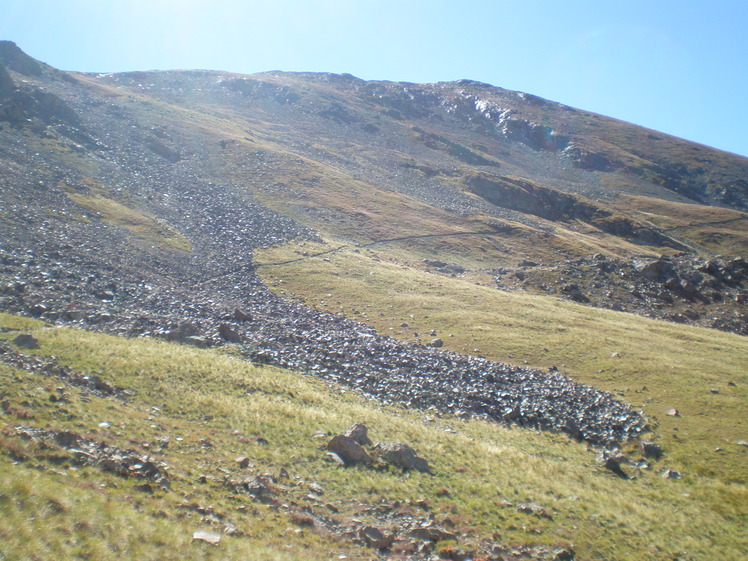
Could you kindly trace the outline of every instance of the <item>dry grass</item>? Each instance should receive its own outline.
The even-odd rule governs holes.
[[[503,292],[464,279],[432,274],[386,261],[384,252],[342,250],[322,258],[312,258],[259,269],[272,288],[315,307],[342,314],[374,326],[381,333],[414,342],[429,342],[432,329],[443,339],[446,348],[540,368],[556,366],[576,380],[616,393],[647,413],[670,457],[685,471],[719,477],[727,481],[748,482],[748,473],[745,469],[745,449],[734,443],[748,435],[748,342],[743,336],[646,319],[630,314],[600,310],[549,297]],[[281,262],[280,248],[266,256]],[[673,407],[682,413],[678,418],[665,415]],[[267,257],[259,254],[260,263]]]
[[[96,193],[89,195],[78,193],[68,193],[68,196],[78,204],[93,213],[103,221],[113,225],[125,228],[144,241],[166,246],[184,251],[191,251],[192,246],[185,236],[161,220],[159,220],[145,212],[127,206],[115,200]]]
[[[327,512],[321,504],[304,499],[309,481],[318,482],[324,488],[324,502],[336,505],[340,521],[359,516],[370,523],[383,524],[362,511],[362,505],[399,501],[412,504],[425,499],[437,520],[449,515],[473,533],[460,541],[495,535],[504,543],[573,544],[580,558],[621,558],[641,556],[666,560],[685,550],[693,559],[739,559],[746,542],[740,535],[747,496],[745,487],[690,473],[681,481],[664,480],[652,471],[642,472],[636,480],[623,481],[595,467],[594,454],[564,436],[382,407],[319,381],[271,367],[256,367],[230,356],[153,341],[121,339],[72,330],[38,327],[34,332],[42,343],[41,354],[57,354],[62,362],[84,372],[95,372],[136,394],[128,403],[88,395],[68,387],[69,402],[52,404],[46,397],[61,382],[0,366],[4,398],[35,410],[34,425],[72,429],[129,449],[149,442],[152,455],[169,462],[172,488],[149,495],[133,489],[135,483],[91,468],[44,464],[43,456],[16,464],[1,452],[0,530],[6,555],[32,559],[77,557],[157,559],[166,555],[194,559],[244,559],[249,551],[257,559],[329,558],[343,553],[353,560],[374,557],[373,553],[336,540],[313,527],[295,524],[293,514],[260,504],[220,484],[224,477],[241,478],[233,459],[241,454],[250,457],[252,473],[278,473],[282,466],[290,471],[290,480],[279,483],[284,501],[309,505],[316,514]],[[374,440],[410,442],[432,464],[435,476],[358,468],[340,469],[325,461],[314,431],[338,432],[357,420],[366,423]],[[217,549],[190,540],[193,530],[222,526],[185,505],[209,506],[245,535],[225,536]],[[521,513],[508,503],[536,502],[552,513],[552,520]],[[158,450],[153,445],[161,435],[171,436],[170,448]],[[263,447],[241,436],[261,435],[269,444]],[[6,413],[0,419],[7,428],[19,422]],[[200,443],[206,437],[213,445],[208,449]],[[16,320],[1,315],[3,325]]]

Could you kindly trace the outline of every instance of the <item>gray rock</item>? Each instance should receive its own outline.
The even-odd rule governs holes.
[[[364,540],[368,546],[382,550],[388,549],[392,544],[394,540],[394,535],[389,532],[385,533],[379,529],[373,526],[365,526],[360,528],[358,533],[360,538]]]
[[[218,546],[221,540],[221,534],[209,531],[200,530],[193,532],[193,541],[201,541],[209,544],[214,546]]]
[[[516,510],[521,513],[528,514],[539,517],[539,518],[552,519],[552,515],[549,510],[535,503],[521,503],[517,505]]]
[[[200,338],[204,336],[203,332],[200,328],[193,324],[188,322],[182,322],[177,328],[170,331],[166,334],[166,340],[172,342],[186,343],[188,338]]]
[[[437,542],[447,540],[457,541],[458,539],[456,535],[434,526],[430,526],[426,527],[421,527],[412,529],[407,532],[407,537],[424,541]]]
[[[680,479],[682,478],[682,474],[674,470],[667,468],[665,468],[660,472],[662,477],[668,479]]]
[[[30,334],[20,334],[13,339],[13,343],[17,346],[22,348],[31,349],[36,349],[40,348],[39,342],[37,338]]]
[[[634,269],[647,279],[656,282],[661,282],[666,280],[672,276],[673,272],[672,264],[664,259],[660,258],[655,260],[649,259],[634,259],[632,264],[633,264]]]
[[[230,325],[225,323],[219,324],[218,330],[220,337],[227,341],[234,343],[239,343],[243,340],[241,334]]]
[[[372,442],[368,436],[368,429],[365,425],[360,423],[356,423],[347,429],[344,435],[354,440],[362,446],[367,446],[372,444]]]
[[[428,462],[424,459],[418,456],[413,448],[404,443],[384,444],[380,443],[375,447],[380,453],[381,459],[390,464],[400,467],[405,470],[414,470],[426,473],[431,473]]]
[[[617,450],[604,450],[598,454],[597,459],[598,463],[602,465],[606,469],[618,476],[624,479],[628,479],[629,475],[623,470],[623,464],[627,463],[627,459]]]
[[[189,336],[182,339],[181,343],[193,346],[202,349],[211,347],[214,342],[210,339],[205,337],[197,336]]]

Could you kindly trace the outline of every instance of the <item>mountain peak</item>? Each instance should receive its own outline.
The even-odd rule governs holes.
[[[0,64],[1,64],[14,71],[27,76],[40,76],[42,73],[42,67],[40,63],[28,55],[13,42],[8,40],[2,40],[0,43]]]

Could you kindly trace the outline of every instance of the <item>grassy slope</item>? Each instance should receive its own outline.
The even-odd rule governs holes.
[[[746,213],[724,208],[672,202],[647,197],[622,195],[614,204],[618,209],[656,227],[693,241],[709,251],[726,255],[742,256],[748,254],[748,234],[746,228],[748,217]]]
[[[669,559],[683,551],[692,559],[738,559],[746,544],[740,529],[747,496],[745,487],[690,473],[681,481],[664,480],[651,470],[625,482],[595,467],[593,454],[565,437],[475,421],[465,421],[382,407],[309,378],[270,367],[259,368],[216,351],[203,351],[147,340],[128,340],[35,324],[33,331],[43,344],[38,354],[53,355],[82,373],[93,373],[136,394],[127,402],[84,394],[58,380],[0,365],[5,410],[0,451],[0,551],[9,559],[87,558],[108,559],[134,558],[245,559],[249,552],[254,559],[329,558],[343,553],[354,559],[375,557],[374,551],[358,549],[319,530],[294,525],[290,512],[308,505],[315,514],[330,514],[325,504],[334,504],[341,522],[356,517],[383,526],[364,511],[368,504],[399,501],[414,514],[428,515],[415,505],[423,498],[438,522],[450,516],[466,545],[486,537],[513,544],[573,544],[580,559]],[[170,465],[171,489],[148,494],[135,489],[137,483],[90,467],[74,467],[45,450],[15,437],[12,427],[20,423],[74,431],[122,447],[147,451]],[[326,461],[313,434],[317,428],[332,434],[357,421],[366,423],[374,440],[410,442],[431,462],[435,475],[337,467]],[[279,497],[291,507],[274,509],[224,486],[221,481],[259,473],[277,474],[285,466],[291,478],[279,482]],[[217,549],[191,540],[193,530],[222,527],[196,511],[210,507],[241,534],[224,538]],[[509,503],[534,502],[551,511],[552,520],[520,513]],[[318,501],[305,499],[310,481],[321,484],[326,494]],[[29,328],[30,323],[3,314],[0,321],[4,328]],[[242,473],[232,460],[239,455],[249,456],[252,465]],[[48,398],[62,385],[69,402],[53,402]],[[157,449],[156,439],[166,434],[172,439],[168,448]],[[242,436],[267,438],[268,446],[261,446]],[[28,455],[27,461],[15,462],[8,455]],[[208,449],[200,443],[205,437],[214,444]],[[8,330],[2,337],[11,338],[17,332]]]
[[[446,237],[440,246],[429,243],[386,244],[358,252],[347,249],[322,257],[261,269],[271,284],[319,308],[340,311],[402,339],[429,341],[428,331],[436,329],[448,348],[540,367],[556,365],[576,379],[617,393],[647,413],[655,425],[655,437],[668,453],[660,464],[684,472],[683,481],[663,480],[654,472],[643,472],[636,481],[621,481],[595,467],[593,454],[563,437],[446,418],[426,422],[422,414],[379,407],[311,380],[272,368],[257,369],[231,357],[149,341],[130,341],[66,330],[49,329],[2,315],[2,327],[35,330],[44,345],[40,352],[137,392],[129,405],[68,389],[70,404],[50,404],[48,397],[61,382],[0,366],[2,395],[17,413],[0,413],[3,428],[22,423],[77,430],[128,448],[169,433],[172,446],[157,453],[172,465],[172,490],[146,495],[133,489],[134,483],[93,469],[54,465],[46,453],[5,434],[0,452],[21,446],[32,459],[19,463],[0,453],[0,553],[13,558],[244,558],[249,550],[256,559],[327,557],[345,552],[351,558],[374,556],[292,523],[286,511],[272,510],[219,484],[225,469],[238,478],[233,459],[242,453],[251,457],[257,473],[289,469],[292,480],[283,483],[285,496],[304,506],[307,482],[318,481],[326,490],[324,501],[337,505],[340,519],[361,516],[361,502],[429,498],[438,517],[450,513],[477,538],[495,535],[507,543],[573,543],[580,559],[714,559],[739,559],[748,546],[741,530],[746,522],[746,449],[735,442],[748,436],[746,420],[748,349],[744,338],[591,309],[551,299],[496,292],[493,288],[426,273],[405,266],[425,257],[451,259],[473,268],[521,255],[593,252],[600,248],[616,253],[616,242],[570,230],[550,239],[529,231],[506,248],[479,237]],[[483,230],[481,222],[447,216],[393,193],[372,190],[311,161],[295,169],[265,123],[240,123],[158,103],[162,116],[188,123],[210,139],[255,137],[255,145],[289,161],[287,183],[295,193],[285,200],[272,193],[277,208],[297,217],[309,216],[309,209],[335,209],[338,217],[305,219],[326,234],[341,235],[340,215],[347,219],[343,234],[363,243],[407,235]],[[333,467],[324,460],[313,430],[340,431],[356,420],[368,423],[374,440],[411,442],[435,467],[436,477]],[[246,535],[225,538],[218,549],[191,542],[192,531],[213,524],[185,505],[212,506]],[[534,501],[553,510],[553,521],[532,517],[500,505],[504,497],[513,503]],[[261,257],[268,263],[301,257],[296,251],[315,252],[308,247],[275,249]],[[233,431],[268,438],[269,447],[241,444]],[[737,228],[726,241],[712,240],[714,251],[729,246],[742,234]],[[682,211],[669,204],[656,212],[670,220]],[[640,216],[663,228],[681,228],[681,224],[651,219],[651,214]],[[405,205],[411,214],[397,225],[389,220]],[[232,165],[223,151],[215,173]],[[681,410],[680,418],[664,415],[671,406]],[[198,442],[208,437],[216,446],[205,450]],[[200,473],[217,477],[198,484]],[[439,489],[448,489],[450,497],[436,497]],[[102,419],[112,423],[109,429],[98,427]],[[447,424],[457,428],[457,433],[441,430]],[[309,502],[315,512],[326,508]],[[646,201],[641,209],[654,212]]]
[[[706,475],[729,481],[748,482],[745,449],[734,443],[748,434],[748,376],[748,341],[740,336],[641,318],[633,315],[591,308],[552,298],[504,292],[443,275],[435,275],[387,262],[386,252],[340,250],[323,258],[309,258],[278,266],[266,266],[259,270],[272,287],[317,308],[341,313],[373,325],[381,333],[412,341],[430,342],[430,330],[435,329],[447,348],[462,352],[478,353],[490,358],[544,368],[555,365],[579,381],[622,395],[627,401],[644,410],[656,428],[656,436],[669,453],[669,460],[688,473]],[[261,262],[281,262],[299,248],[276,248],[258,256]],[[682,412],[679,418],[665,415],[673,407]],[[725,451],[715,453],[717,446]]]

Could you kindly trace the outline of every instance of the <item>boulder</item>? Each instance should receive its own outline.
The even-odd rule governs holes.
[[[235,343],[239,343],[243,340],[241,334],[230,325],[225,323],[219,324],[218,330],[220,337],[229,342]]]
[[[394,535],[390,532],[385,533],[373,526],[363,526],[358,533],[360,538],[363,539],[366,544],[371,547],[382,550],[388,549],[392,544],[394,540]]]
[[[661,258],[656,259],[634,259],[632,264],[635,270],[650,281],[657,282],[663,282],[672,276],[674,272],[672,264]]]
[[[626,457],[617,450],[604,450],[598,454],[597,459],[599,464],[616,475],[624,479],[628,479],[629,475],[623,470],[622,464],[627,462]]]
[[[39,342],[37,338],[30,334],[20,334],[13,339],[13,343],[17,346],[22,348],[31,349],[36,349],[40,348]]]
[[[235,309],[233,314],[233,318],[238,321],[249,321],[251,318],[248,314],[240,309]]]
[[[432,473],[427,461],[417,455],[414,449],[406,444],[400,443],[386,444],[379,443],[375,448],[379,451],[381,459],[390,464],[400,467],[405,470],[414,470],[426,473]]]
[[[362,463],[370,463],[372,459],[356,440],[348,436],[342,435],[335,435],[327,445],[327,449],[335,454],[343,461],[346,466]]]
[[[347,429],[347,430],[344,434],[344,436],[351,438],[359,444],[363,446],[371,445],[372,443],[368,436],[368,429],[365,425],[360,423],[356,423]]]
[[[649,441],[642,441],[640,444],[640,450],[645,458],[651,458],[656,460],[661,458],[663,453],[661,447],[653,442]]]
[[[170,331],[166,335],[166,339],[167,341],[183,343],[188,342],[188,338],[200,338],[204,336],[204,334],[202,330],[194,324],[187,322],[183,322],[176,328]]]

